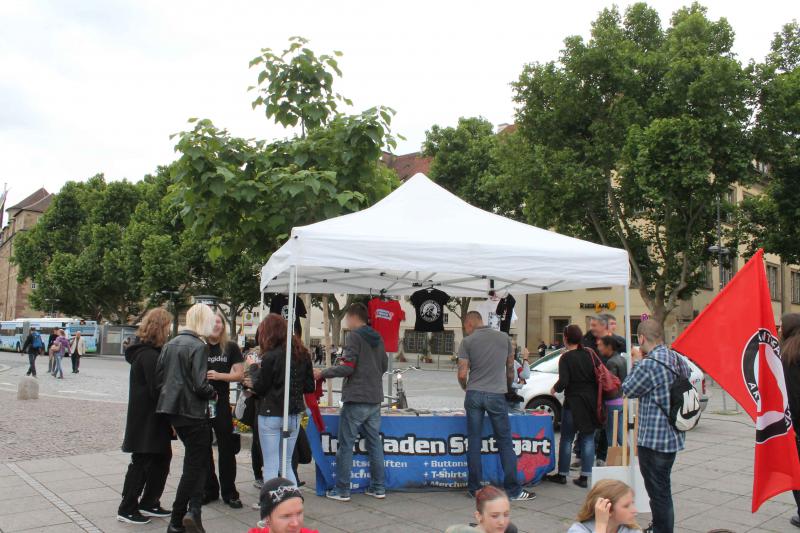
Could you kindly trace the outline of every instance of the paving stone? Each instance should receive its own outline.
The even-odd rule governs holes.
[[[0,517],[0,530],[7,532],[13,532],[36,528],[45,529],[46,527],[58,524],[66,524],[71,522],[69,517],[57,509],[52,508],[30,512],[26,511],[10,514],[5,514]]]

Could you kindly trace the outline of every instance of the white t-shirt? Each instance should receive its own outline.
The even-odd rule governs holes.
[[[481,314],[484,324],[492,329],[499,331],[502,317],[496,313],[500,299],[494,299],[490,298],[478,304],[476,310]]]

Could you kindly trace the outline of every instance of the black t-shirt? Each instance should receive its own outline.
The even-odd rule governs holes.
[[[516,300],[512,295],[508,294],[499,301],[496,311],[497,315],[499,315],[501,319],[500,326],[500,330],[506,333],[509,333],[513,315],[513,312]]]
[[[272,298],[270,305],[270,313],[280,314],[284,319],[288,320],[289,309],[288,302],[288,296],[283,294],[278,294]],[[300,318],[305,318],[307,315],[307,311],[305,306],[303,300],[296,296],[295,299],[295,335],[302,336],[302,330]]]
[[[228,341],[223,351],[219,344],[209,344],[208,370],[223,373],[230,373],[232,366],[238,363],[243,363],[243,357],[240,348],[235,342]],[[218,396],[218,402],[221,406],[225,400],[230,401],[230,383],[226,381],[218,381],[214,380],[209,383],[216,389]]]
[[[436,289],[424,289],[413,293],[410,299],[415,308],[416,319],[414,330],[422,332],[440,332],[444,330],[444,310],[445,306],[449,300],[449,296],[443,291]]]

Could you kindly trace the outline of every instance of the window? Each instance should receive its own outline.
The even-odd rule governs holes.
[[[552,333],[551,337],[553,344],[558,345],[563,342],[563,333],[566,328],[570,323],[570,317],[551,317],[551,331]]]
[[[731,258],[723,259],[721,272],[722,278],[721,282],[723,287],[727,285],[731,280],[735,274],[736,270],[737,258],[732,256]]]
[[[725,205],[722,206],[724,214],[724,218],[725,222],[730,223],[734,222],[737,199],[736,191],[733,187],[727,190],[724,199]]]
[[[37,286],[36,282],[32,281],[30,284],[30,288],[32,289],[36,289],[37,287]]]
[[[713,268],[711,263],[706,263],[701,269],[701,287],[706,290],[713,290],[713,275],[712,268]]]
[[[767,264],[766,269],[768,283],[770,295],[773,300],[779,300],[781,295],[780,293],[779,272],[779,267],[775,265]]]
[[[640,317],[630,317],[631,325],[631,340],[632,344],[638,344],[637,334],[638,328],[642,321]]]
[[[455,353],[454,343],[455,335],[453,331],[443,331],[441,332],[433,332],[431,338],[431,352],[434,354],[440,354],[451,355]]]
[[[410,330],[406,330],[403,340],[404,351],[410,353],[424,353],[427,340],[427,336],[425,332],[419,332]]]
[[[791,287],[792,291],[791,296],[791,300],[793,304],[800,304],[800,272],[796,271],[791,271]]]

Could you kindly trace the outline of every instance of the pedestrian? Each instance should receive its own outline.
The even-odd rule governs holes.
[[[538,350],[538,354],[540,358],[545,356],[548,348],[547,344],[542,340],[540,338],[540,342],[537,349]]]
[[[302,493],[290,480],[283,478],[275,478],[266,482],[260,492],[260,515],[262,520],[257,528],[250,529],[248,533],[320,533],[315,530],[311,530],[304,527],[304,499]]]
[[[131,461],[128,467],[122,491],[122,498],[117,515],[118,521],[135,524],[148,524],[151,517],[170,517],[170,511],[163,509],[160,502],[169,472],[172,455],[171,442],[171,429],[168,417],[156,413],[156,406],[160,393],[156,380],[156,367],[160,352],[169,337],[173,316],[163,308],[156,308],[147,312],[138,328],[136,340],[125,350],[125,359],[130,364],[128,409],[122,451],[131,454]]]
[[[54,358],[54,362],[52,375],[58,379],[63,379],[63,374],[62,361],[65,353],[68,353],[69,347],[69,342],[63,329],[59,329],[57,338],[55,340],[51,348]]]
[[[637,333],[640,350],[632,350],[633,368],[621,385],[625,396],[639,399],[639,430],[637,442],[640,468],[650,500],[653,533],[672,533],[674,526],[674,510],[671,491],[671,471],[678,451],[684,448],[685,434],[672,426],[665,411],[670,405],[670,387],[679,375],[688,379],[691,372],[685,360],[665,345],[663,328],[655,319],[640,322]]]
[[[622,390],[619,390],[613,399],[605,399],[604,403],[607,416],[605,427],[601,428],[597,433],[596,440],[596,454],[598,466],[604,466],[607,459],[608,447],[614,445],[613,424],[615,412],[622,412],[623,404]],[[627,376],[627,363],[618,350],[618,342],[612,335],[601,338],[598,343],[599,355],[601,360],[611,373],[617,377],[621,384]],[[621,419],[621,415],[617,415],[618,419],[616,444],[621,446],[624,436],[624,423]]]
[[[529,353],[527,348],[518,349],[515,340],[512,340],[512,348],[514,351],[514,377],[507,395],[510,410],[515,411],[522,411],[524,398],[518,394],[530,377],[531,373],[530,366],[528,362]]]
[[[263,459],[262,452],[259,440],[259,435],[257,423],[257,413],[252,417],[252,422],[248,420],[252,430],[251,449],[251,463],[254,479],[254,487],[260,490],[263,486],[264,482],[263,475]],[[250,417],[250,410],[256,411],[258,398],[252,390],[252,386],[251,365],[247,364],[244,369],[243,388],[242,394],[246,394],[246,402],[245,417]],[[245,361],[256,361],[257,365],[260,365],[260,353],[257,347],[252,347],[246,351],[244,357]],[[256,509],[259,504],[257,503],[252,506]],[[259,371],[260,367],[254,370]]]
[[[55,365],[55,351],[53,347],[59,335],[59,328],[55,327],[51,332],[48,337],[47,349],[48,357],[48,373],[52,375]]]
[[[80,358],[86,354],[86,345],[84,340],[80,331],[77,331],[70,343],[69,351],[71,355],[72,373],[79,373]]]
[[[511,500],[534,500],[535,494],[522,489],[517,478],[517,459],[512,442],[508,406],[506,395],[514,379],[514,359],[511,339],[507,334],[484,325],[481,313],[471,310],[465,317],[464,328],[467,335],[458,348],[458,380],[462,388],[466,391],[464,405],[466,411],[468,447],[467,453],[468,473],[468,493],[473,498],[481,487],[483,479],[481,452],[484,417],[488,415],[499,450],[504,476],[504,489]]]
[[[581,344],[582,332],[579,326],[572,324],[565,329],[563,334],[566,351],[559,360],[559,379],[550,391],[552,396],[563,391],[565,399],[561,414],[561,432],[559,444],[558,473],[547,476],[547,480],[555,483],[566,484],[570,468],[571,451],[573,439],[577,434],[577,443],[581,451],[580,459],[581,463],[580,476],[573,480],[574,484],[586,489],[594,465],[595,447],[595,431],[600,426],[597,415],[597,400],[598,386],[594,370],[594,361],[590,352]]]
[[[287,340],[287,321],[280,315],[271,312],[262,321],[258,328],[257,335],[261,355],[260,368],[257,360],[251,357],[248,361],[250,381],[248,384],[258,396],[258,431],[263,460],[263,479],[268,480],[277,477],[285,463],[290,465],[300,427],[300,419],[305,410],[304,393],[315,391],[312,369],[313,364],[309,353],[295,334]],[[288,424],[289,434],[286,445],[287,458],[283,456],[283,444],[282,440],[285,390],[289,387]],[[291,344],[290,383],[285,383],[287,342]],[[284,475],[296,486],[297,480],[292,470],[288,468]]]
[[[608,330],[610,334],[614,339],[617,344],[616,350],[621,353],[627,353],[626,339],[623,337],[617,334],[618,323],[616,318],[614,314],[608,313],[601,313],[601,317],[605,318],[608,324]]]
[[[241,382],[244,376],[244,369],[242,353],[238,345],[229,339],[227,325],[223,316],[217,311],[213,332],[208,338],[208,365],[207,378],[217,393],[217,416],[210,419],[211,427],[216,436],[218,456],[219,479],[215,471],[213,452],[209,453],[209,467],[204,490],[204,504],[217,500],[221,496],[226,505],[234,509],[243,508],[236,485],[236,459],[238,435],[234,435],[232,414],[230,406],[230,384]]]
[[[585,348],[589,348],[596,353],[598,352],[597,344],[600,338],[611,334],[609,327],[609,322],[606,315],[598,314],[590,318],[589,331],[585,334],[581,340],[581,345]]]
[[[491,485],[487,485],[478,491],[475,498],[476,508],[474,515],[476,522],[470,524],[470,527],[475,527],[480,533],[517,533],[518,529],[510,520],[510,516],[511,508],[509,499],[505,492],[498,488]]]
[[[170,422],[185,447],[183,470],[177,489],[167,533],[204,533],[201,517],[202,497],[208,469],[211,440],[209,416],[214,414],[216,391],[207,379],[208,347],[202,338],[212,335],[216,317],[209,306],[199,303],[194,305],[187,311],[185,328],[164,346],[158,360],[156,372],[158,387],[160,391],[156,412],[169,416]]]
[[[347,308],[345,320],[348,331],[340,363],[330,368],[314,370],[314,379],[344,377],[342,387],[342,403],[338,431],[338,446],[336,454],[336,488],[327,491],[326,497],[339,501],[350,501],[350,488],[353,448],[359,433],[366,439],[370,468],[370,485],[365,493],[378,499],[386,498],[383,443],[380,434],[381,419],[380,407],[384,398],[382,377],[388,367],[388,359],[382,338],[379,333],[368,325],[368,311],[365,305],[356,302]]]
[[[569,529],[567,533],[629,533],[640,532],[641,528],[636,522],[637,511],[635,507],[633,490],[625,483],[615,480],[599,480],[589,492],[577,516],[577,520]]]
[[[322,365],[324,360],[324,351],[321,345],[317,344],[315,347],[315,364],[318,365]]]
[[[27,352],[29,360],[29,368],[26,375],[35,377],[37,376],[35,362],[36,358],[41,352],[44,347],[43,341],[37,328],[32,328],[29,333],[24,342],[22,349],[23,352]]]
[[[792,416],[792,423],[796,434],[798,454],[800,454],[800,313],[789,313],[782,316],[780,325],[781,351],[781,356],[784,366],[784,371],[789,399],[789,406]],[[795,490],[793,493],[798,513],[790,518],[791,524],[800,529],[800,490]]]

